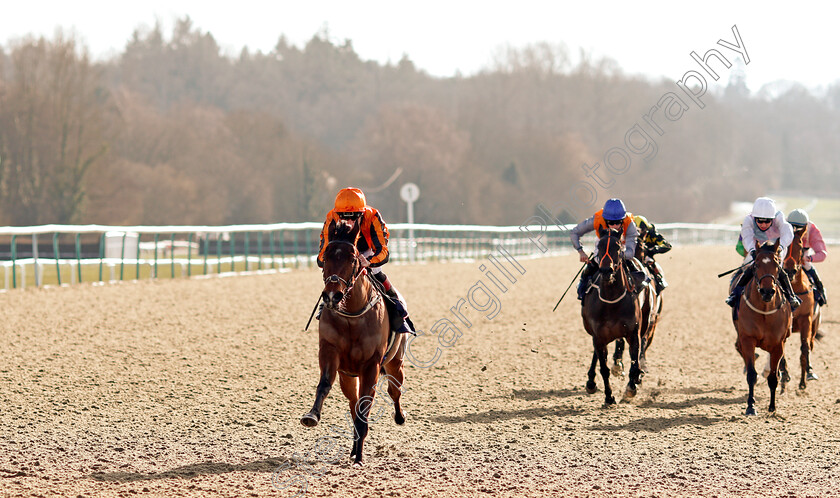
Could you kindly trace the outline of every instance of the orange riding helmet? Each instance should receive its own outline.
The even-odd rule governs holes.
[[[338,213],[359,213],[363,212],[366,205],[366,199],[364,194],[360,189],[351,187],[340,190],[336,196],[334,210]]]

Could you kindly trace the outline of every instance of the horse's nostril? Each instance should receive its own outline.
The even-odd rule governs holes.
[[[337,304],[342,301],[342,300],[344,296],[342,292],[338,292],[333,295],[333,300],[335,304]]]

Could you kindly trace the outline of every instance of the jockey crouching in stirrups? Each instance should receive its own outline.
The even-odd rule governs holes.
[[[580,261],[587,264],[581,275],[581,279],[578,288],[578,299],[582,301],[588,289],[588,284],[593,275],[597,272],[598,266],[584,251],[580,242],[580,237],[587,233],[594,231],[599,238],[610,229],[621,230],[624,247],[623,256],[626,262],[631,262],[631,270],[638,271],[642,266],[634,257],[638,231],[631,214],[627,212],[621,199],[613,198],[607,201],[602,209],[597,212],[591,217],[580,223],[570,231],[570,238],[573,246],[579,254]]]
[[[810,221],[808,213],[801,209],[796,209],[788,214],[787,220],[792,226],[795,231],[805,230],[806,232],[803,238],[803,247],[806,251],[804,255],[802,264],[804,271],[811,281],[815,289],[814,297],[818,305],[823,306],[827,305],[827,298],[825,289],[816,269],[812,264],[825,261],[827,254],[827,248],[820,231],[816,225]]]
[[[656,231],[656,227],[643,216],[639,215],[634,215],[633,219],[639,231],[639,243],[644,250],[644,264],[653,276],[656,293],[660,294],[668,285],[664,278],[662,270],[659,264],[654,260],[653,256],[657,254],[663,254],[673,249],[670,243],[666,241],[663,235]]]
[[[775,203],[771,198],[761,197],[755,200],[751,213],[744,218],[741,231],[741,242],[746,253],[746,257],[742,266],[752,262],[754,258],[757,242],[772,242],[778,239],[782,248],[781,257],[782,262],[793,239],[793,228],[785,219],[784,214],[777,210]],[[734,308],[738,303],[746,285],[754,275],[754,266],[750,265],[741,273],[736,273],[732,280],[738,279],[736,285],[725,302]],[[796,310],[801,303],[792,288],[790,280],[786,272],[780,270],[778,278],[781,288],[790,305],[792,311]]]
[[[360,224],[360,230],[356,245],[359,252],[369,263],[368,271],[382,286],[387,296],[393,302],[402,318],[402,324],[395,332],[402,333],[414,333],[414,328],[408,314],[404,299],[380,268],[389,261],[388,241],[389,233],[386,225],[378,211],[374,208],[367,205],[364,193],[359,188],[343,188],[336,196],[334,208],[328,213],[321,233],[320,248],[317,261],[319,267],[323,267],[324,252],[329,242],[330,235],[338,223],[355,224]],[[320,318],[320,308],[316,318]]]

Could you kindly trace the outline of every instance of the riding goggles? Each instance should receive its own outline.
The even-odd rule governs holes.
[[[773,219],[771,218],[755,218],[755,222],[758,224],[769,224],[773,222]]]
[[[347,220],[356,220],[361,216],[361,212],[339,212],[337,214],[340,219]]]

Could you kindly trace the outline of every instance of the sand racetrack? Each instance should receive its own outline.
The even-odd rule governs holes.
[[[816,345],[814,365],[820,379],[798,393],[799,335],[792,336],[786,349],[795,380],[778,400],[777,415],[767,415],[768,388],[762,379],[756,387],[758,416],[744,417],[746,385],[725,298],[727,281],[715,275],[738,264],[739,257],[728,247],[679,247],[659,258],[669,280],[664,313],[648,357],[648,372],[635,400],[604,410],[601,376],[596,395],[583,391],[592,345],[583,328],[573,290],[555,313],[550,311],[579,266],[575,256],[519,261],[528,272],[500,298],[502,311],[490,321],[474,308],[464,311],[472,324],[430,369],[407,367],[403,405],[409,418],[404,426],[395,426],[390,411],[371,424],[363,469],[349,466],[349,441],[341,436],[347,404],[337,385],[328,397],[320,426],[307,430],[298,420],[310,408],[318,378],[316,330],[302,331],[321,286],[319,273],[310,269],[281,274],[25,290],[0,294],[2,338],[0,361],[0,496],[293,496],[305,483],[307,496],[664,496],[840,496],[840,333],[834,309],[840,305],[840,267],[833,262],[817,265],[834,301],[823,312],[824,339]],[[444,316],[479,278],[487,281],[476,262],[387,267],[388,274],[407,297],[415,322],[424,330]],[[337,463],[323,464],[314,458],[317,440],[336,443],[329,453],[342,456]],[[433,357],[435,337],[417,338],[415,356],[423,360]],[[614,378],[613,387],[619,397],[626,382]],[[271,484],[295,484],[280,491]]]

